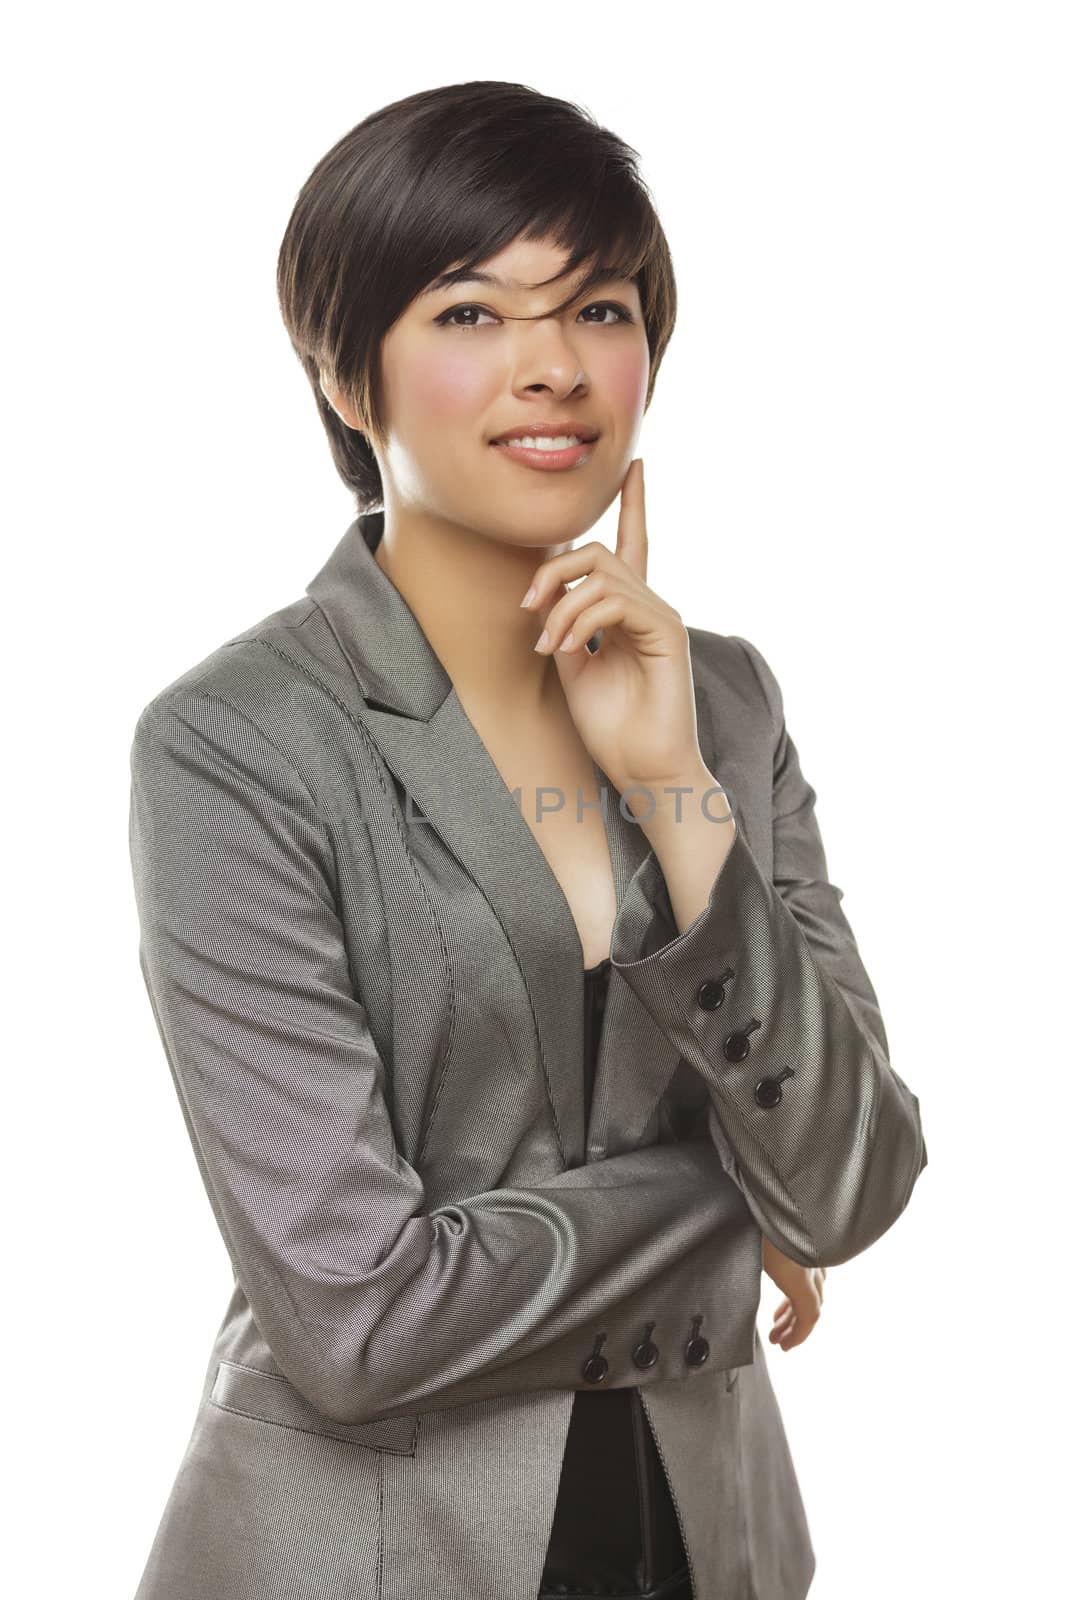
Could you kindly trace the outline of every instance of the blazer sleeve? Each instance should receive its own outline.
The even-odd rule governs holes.
[[[496,1189],[428,1210],[423,1182],[397,1148],[384,1094],[384,1069],[350,970],[340,913],[332,832],[301,773],[251,717],[220,696],[173,688],[149,703],[138,719],[131,750],[130,850],[140,928],[140,965],[209,1199],[237,1276],[282,1373],[322,1414],[353,1424],[520,1391],[588,1387],[581,1367],[607,1329],[612,1386],[684,1376],[682,1342],[668,1338],[651,1373],[624,1359],[644,1334],[645,1318],[717,1306],[715,1363],[750,1361],[761,1268],[761,1238],[741,1192],[723,1173],[711,1138],[647,1147],[559,1173],[543,1182]]]
[[[832,1265],[852,1258],[881,1236],[901,1214],[928,1159],[917,1098],[890,1063],[887,1038],[876,995],[841,904],[843,890],[831,883],[815,811],[816,790],[807,782],[785,720],[781,691],[765,659],[750,642],[739,639],[767,705],[773,740],[773,882],[767,881],[740,828],[698,918],[679,936],[664,874],[653,851],[640,864],[641,893],[659,912],[651,921],[627,911],[616,920],[611,952],[614,969],[629,983],[674,1045],[709,1084],[711,1131],[724,1167],[739,1185],[765,1237],[803,1266]]]

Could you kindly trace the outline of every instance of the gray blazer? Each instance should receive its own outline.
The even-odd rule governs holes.
[[[808,1526],[757,1328],[763,1233],[801,1264],[839,1264],[871,1245],[900,1217],[927,1157],[917,1099],[891,1066],[879,1006],[828,872],[813,805],[770,668],[749,641],[690,628],[700,743],[737,816],[738,834],[700,917],[679,937],[658,860],[598,766],[619,906],[594,1097],[583,1105],[581,942],[565,895],[412,612],[372,555],[384,527],[381,513],[354,520],[301,598],[236,636],[156,695],[140,713],[131,750],[131,854],[141,931],[140,962],[193,1147],[237,1280],[212,1347],[192,1431],[143,1573],[137,1600],[534,1600],[540,1583],[574,1390],[636,1386],[671,1482],[698,1600],[802,1600],[815,1568]]]

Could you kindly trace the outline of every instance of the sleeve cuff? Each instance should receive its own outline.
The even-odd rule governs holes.
[[[916,1134],[914,1109],[898,1105],[901,1096],[890,1068],[827,971],[823,970],[800,924],[760,868],[740,828],[711,888],[707,905],[687,930],[677,934],[664,874],[653,851],[640,865],[613,930],[611,961],[676,1048],[706,1080],[751,1209],[767,1236],[798,1263],[813,1265],[848,1259],[890,1225],[915,1174]]]

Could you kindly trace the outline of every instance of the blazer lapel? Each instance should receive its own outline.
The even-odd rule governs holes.
[[[580,938],[567,900],[530,827],[460,703],[453,684],[402,595],[373,558],[385,524],[382,511],[356,517],[307,589],[332,630],[345,661],[321,663],[321,674],[368,732],[410,799],[408,825],[432,827],[483,892],[503,926],[524,981],[535,1022],[538,1049],[564,1162],[570,1165],[633,1148],[680,1060],[629,986],[612,975],[605,1012],[588,1138],[583,1093],[583,959]],[[637,822],[623,816],[619,793],[596,765],[618,906],[648,929],[656,910],[645,898],[635,877],[648,854],[648,840]]]

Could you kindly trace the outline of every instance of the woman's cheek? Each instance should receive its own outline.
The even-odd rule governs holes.
[[[482,416],[492,400],[492,383],[488,380],[477,355],[466,352],[449,351],[436,358],[431,357],[417,375],[412,387],[418,406],[429,418],[446,422],[471,420]]]
[[[649,364],[647,346],[637,350],[614,352],[608,359],[606,381],[606,389],[616,413],[635,419],[640,417],[643,412],[648,388]]]

